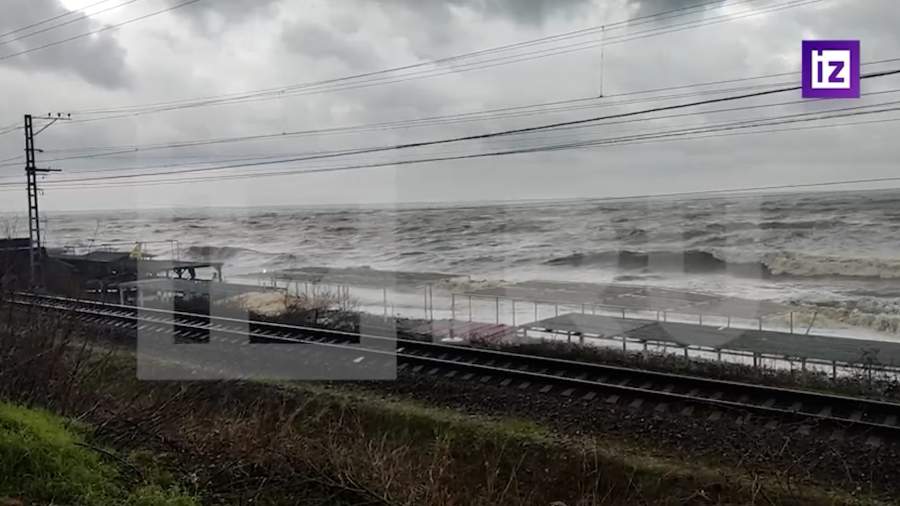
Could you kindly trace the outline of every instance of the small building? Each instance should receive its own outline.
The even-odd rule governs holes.
[[[98,294],[104,298],[108,296],[117,298],[117,286],[123,283],[159,278],[197,280],[202,277],[202,270],[208,270],[206,277],[216,281],[222,281],[222,262],[192,262],[176,260],[158,260],[144,254],[137,256],[131,251],[94,251],[83,255],[56,253],[50,255],[51,260],[67,266],[71,269],[70,275],[82,292]]]
[[[29,238],[8,238],[6,239],[0,239],[0,290],[4,291],[27,288],[30,272],[30,252],[31,242]]]

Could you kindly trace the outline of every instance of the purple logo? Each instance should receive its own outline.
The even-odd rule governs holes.
[[[802,45],[802,97],[807,98],[860,98],[860,44],[858,40],[803,40]]]

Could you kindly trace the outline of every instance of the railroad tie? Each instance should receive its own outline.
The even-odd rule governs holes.
[[[426,373],[429,375],[435,375],[438,371],[439,373],[439,368],[435,367],[433,367]]]
[[[457,373],[457,371],[455,370],[449,370],[445,375],[446,378],[453,378]]]
[[[824,417],[830,417],[832,413],[832,407],[830,406],[825,406],[819,411],[818,415]]]
[[[802,402],[798,401],[794,401],[789,408],[790,411],[796,412],[800,412],[802,408]]]
[[[644,401],[642,398],[636,398],[629,404],[629,408],[634,409],[639,409],[642,405]]]
[[[690,405],[687,405],[689,406],[685,406],[681,411],[680,414],[684,416],[691,416],[694,412],[694,406]]]
[[[722,416],[722,412],[720,411],[713,411],[707,418],[708,421],[713,422],[720,420]]]
[[[762,404],[762,406],[770,408],[774,406],[776,403],[776,399],[774,398],[767,398]]]
[[[779,426],[779,422],[776,420],[770,420],[764,426],[766,429],[773,430],[777,429]]]
[[[551,391],[552,387],[552,385],[544,385],[539,391],[542,393],[547,393]]]
[[[654,410],[659,413],[665,413],[668,409],[668,404],[666,403],[658,403],[654,409]]]
[[[882,438],[880,436],[874,435],[870,435],[866,440],[866,444],[869,446],[877,448],[882,446],[883,442]]]
[[[582,397],[583,400],[589,401],[593,400],[596,396],[596,392],[590,391],[583,396]]]
[[[566,397],[570,397],[574,391],[574,388],[567,388],[561,392],[561,395]]]
[[[606,396],[605,402],[609,404],[615,404],[619,401],[620,397],[620,396],[616,394],[612,394],[607,397]]]
[[[501,386],[506,387],[510,385],[512,381],[510,378],[504,378],[500,383]]]
[[[489,375],[485,375],[480,377],[479,381],[484,384],[485,383],[489,382],[492,378],[493,377]]]
[[[896,415],[889,415],[884,419],[884,424],[887,425],[896,426],[897,424],[897,420],[898,420]]]
[[[829,438],[832,441],[843,441],[845,438],[845,433],[844,429],[835,429],[832,433]]]
[[[805,436],[807,436],[811,434],[812,430],[811,426],[807,425],[803,424],[805,425],[801,425],[796,429],[796,433]]]
[[[531,382],[527,381],[522,381],[518,386],[518,388],[522,390],[526,389],[531,386]]]

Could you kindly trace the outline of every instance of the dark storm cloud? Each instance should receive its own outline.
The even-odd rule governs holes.
[[[402,4],[411,9],[419,10],[438,22],[441,16],[448,16],[451,7],[460,7],[470,9],[486,17],[493,17],[506,18],[521,24],[540,24],[551,17],[571,15],[576,8],[592,4],[591,0],[383,0],[383,5]]]
[[[107,88],[120,88],[129,84],[129,74],[126,63],[126,52],[111,33],[102,33],[90,37],[80,38],[55,46],[0,61],[0,65],[32,70],[41,70],[74,74],[92,84]],[[98,28],[99,24],[86,20],[80,21],[37,35],[19,40],[14,40],[30,33],[71,19],[67,17],[9,35],[0,41],[0,56],[15,53]],[[7,33],[66,12],[66,8],[57,0],[14,0],[11,5],[5,5],[4,12],[0,19],[0,33]]]
[[[284,27],[282,39],[285,46],[289,51],[303,54],[315,58],[333,58],[338,60],[348,67],[356,69],[363,68],[371,68],[378,64],[378,59],[368,44],[355,42],[346,36],[344,32],[313,24],[297,23],[291,23]]]

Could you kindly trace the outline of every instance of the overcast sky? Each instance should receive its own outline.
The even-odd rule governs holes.
[[[126,0],[112,0],[85,10],[97,0],[6,0],[0,28],[3,33],[73,10],[91,14],[85,19],[17,41],[28,30],[0,38],[0,131],[29,113],[74,112],[75,122],[55,124],[37,138],[43,160],[60,157],[70,148],[147,145],[378,123],[597,96],[602,91],[606,98],[579,103],[596,107],[564,112],[411,128],[283,138],[162,150],[149,150],[40,164],[64,170],[49,180],[204,167],[198,162],[376,146],[486,132],[696,100],[699,96],[611,106],[616,101],[700,90],[799,81],[799,75],[642,95],[620,96],[631,92],[799,70],[801,39],[861,39],[863,62],[900,57],[900,11],[895,0],[825,0],[753,16],[746,13],[785,4],[788,0],[724,0],[692,14],[621,26],[615,23],[704,2],[691,0],[206,0],[109,31],[12,58],[8,55],[178,4],[182,0],[139,0],[96,14]],[[65,189],[47,186],[41,205],[55,210],[176,206],[220,206],[459,201],[608,196],[808,182],[897,175],[899,122],[669,142],[659,142],[313,174],[145,186]],[[387,84],[95,121],[81,111],[205,97],[286,86],[379,70],[606,24],[602,63],[599,43],[589,49],[464,72],[438,65],[442,75]],[[474,153],[624,135],[900,100],[900,94],[885,93],[855,101],[826,101],[608,125],[378,154],[234,169],[190,176],[233,175]],[[0,210],[25,212],[25,185],[0,188]],[[705,107],[695,111],[799,100],[799,91]],[[0,136],[0,160],[22,153],[22,131]],[[726,20],[614,44],[618,38],[664,27]],[[863,81],[863,93],[900,88],[898,76]],[[25,181],[21,165],[0,168],[0,182]],[[831,122],[900,118],[898,112]],[[867,71],[900,67],[900,61],[863,68]],[[600,41],[597,34],[574,41]]]

